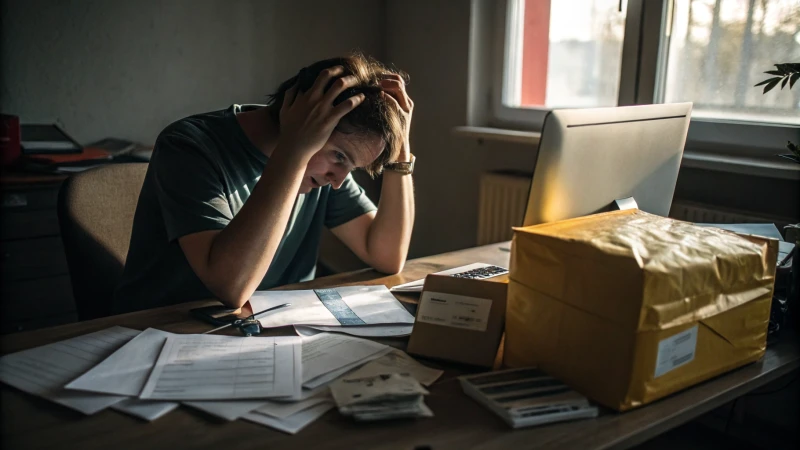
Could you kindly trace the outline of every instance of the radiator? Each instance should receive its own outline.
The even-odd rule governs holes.
[[[674,201],[670,210],[669,217],[680,220],[698,223],[717,223],[722,224],[745,223],[773,223],[780,229],[792,221],[787,218],[756,214],[748,212],[731,210],[698,203],[683,201]]]
[[[479,191],[478,214],[478,226],[477,241],[478,245],[483,245],[510,240],[513,234],[512,227],[521,225],[523,221],[528,198],[531,180],[531,174],[512,172],[488,172],[481,175]]]

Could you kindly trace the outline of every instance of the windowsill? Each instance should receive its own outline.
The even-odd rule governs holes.
[[[733,173],[771,178],[794,180],[800,180],[800,164],[782,161],[776,156],[775,161],[737,156],[733,156],[685,151],[683,156],[682,167],[694,168],[707,170]]]
[[[800,165],[789,162],[784,162],[776,156],[774,161],[770,160],[740,156],[730,156],[692,151],[685,151],[683,156],[682,167],[685,167],[779,179],[800,180]],[[476,139],[480,141],[486,140],[538,145],[541,136],[540,132],[524,131],[487,127],[459,126],[452,129],[453,136]]]
[[[539,132],[525,131],[487,127],[463,126],[453,127],[452,132],[455,136],[478,139],[480,141],[486,140],[506,142],[519,143],[533,145],[538,145],[541,135]]]

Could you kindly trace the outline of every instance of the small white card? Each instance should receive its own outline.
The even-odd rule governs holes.
[[[451,327],[479,331],[486,331],[491,308],[492,300],[445,293],[425,291],[422,295],[416,321]]]
[[[659,342],[654,378],[659,377],[694,360],[697,340],[698,325],[695,326],[684,331],[676,334]]]

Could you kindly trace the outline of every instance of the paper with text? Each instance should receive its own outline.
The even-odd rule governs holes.
[[[97,364],[138,334],[138,330],[116,326],[104,330],[4,356],[0,360],[0,380],[21,390],[47,399],[87,414],[93,414],[107,407],[124,400],[124,396],[110,395],[64,390],[65,385]]]
[[[295,325],[342,326],[342,324],[320,300],[313,290],[289,290],[287,291],[258,291],[251,297],[250,302],[253,311],[261,311],[285,303],[290,303],[290,306],[258,318],[260,322],[265,328]],[[384,285],[378,286],[348,286],[335,288],[344,304],[367,325],[390,324],[413,324],[414,318]]]
[[[291,396],[296,394],[294,354],[293,344],[298,341],[296,337],[241,337],[206,335],[173,335],[168,337],[140,397],[144,399],[199,400],[253,399]]]
[[[241,417],[245,414],[267,403],[267,401],[262,399],[256,400],[221,400],[199,401],[188,401],[182,402],[188,406],[197,409],[226,420],[232,421]],[[302,344],[300,339],[295,338],[292,345],[293,353],[293,375],[294,391],[291,396],[275,398],[283,401],[300,401],[305,399],[309,392],[302,389]]]

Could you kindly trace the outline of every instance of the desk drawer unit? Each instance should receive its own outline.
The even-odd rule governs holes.
[[[76,321],[77,317],[67,264],[60,236],[56,208],[59,183],[36,184],[28,186],[21,184],[3,185],[0,200],[0,313],[0,333],[28,330]]]

